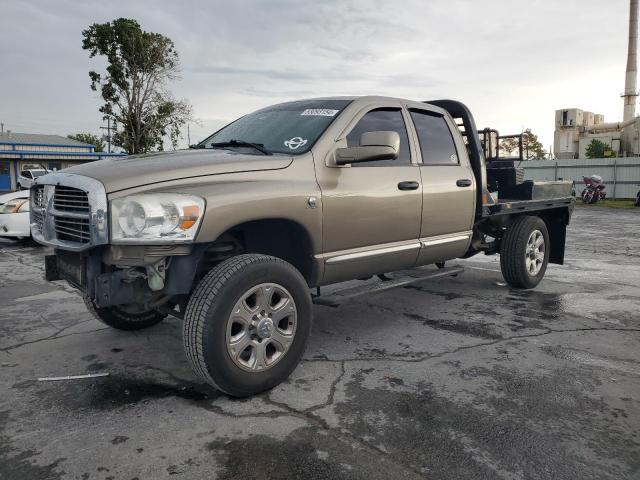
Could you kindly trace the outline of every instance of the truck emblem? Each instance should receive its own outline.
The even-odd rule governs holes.
[[[308,208],[314,209],[317,208],[317,198],[313,196],[310,197],[309,196],[307,200]]]
[[[292,150],[295,150],[303,146],[307,143],[307,140],[302,138],[298,136],[299,137],[294,137],[289,140],[286,140],[283,144]]]

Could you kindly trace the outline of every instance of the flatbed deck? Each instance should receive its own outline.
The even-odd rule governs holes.
[[[498,203],[489,207],[489,215],[493,216],[504,215],[509,215],[515,212],[525,212],[536,211],[573,206],[575,201],[573,196],[565,197],[549,199],[531,200],[509,199],[499,199]]]

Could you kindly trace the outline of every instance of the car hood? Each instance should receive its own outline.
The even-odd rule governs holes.
[[[254,155],[237,153],[229,150],[211,149],[193,149],[114,158],[91,162],[65,169],[64,173],[83,175],[99,180],[104,186],[107,193],[173,180],[214,175],[252,171],[283,169],[290,165],[293,157],[281,155]]]
[[[0,205],[4,204],[10,201],[11,200],[18,198],[29,198],[29,191],[27,190],[23,190],[21,191],[17,191],[1,195],[0,196]]]

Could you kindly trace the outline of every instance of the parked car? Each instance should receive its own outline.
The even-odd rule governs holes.
[[[26,169],[21,171],[18,177],[17,181],[17,185],[19,190],[28,189],[34,184],[34,180],[39,177],[49,172],[45,169]]]
[[[122,330],[137,330],[155,325],[169,314],[183,319],[183,342],[188,360],[201,379],[234,396],[247,396],[274,387],[293,371],[303,354],[312,323],[312,302],[322,302],[321,286],[393,272],[480,254],[499,254],[504,280],[514,288],[531,289],[543,279],[548,263],[563,264],[566,232],[574,205],[570,182],[535,182],[523,179],[513,161],[485,160],[473,116],[463,104],[449,100],[422,102],[382,97],[339,98],[296,101],[268,107],[229,124],[190,150],[97,161],[40,177],[32,190],[32,228],[34,240],[56,249],[44,259],[47,280],[66,280],[82,292],[89,311],[101,322]],[[447,267],[433,272],[446,275]],[[407,284],[389,281],[390,287]]]
[[[31,236],[30,219],[29,191],[18,191],[0,196],[0,237],[11,237],[19,239],[27,238]]]

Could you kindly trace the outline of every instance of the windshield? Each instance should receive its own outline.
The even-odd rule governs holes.
[[[261,146],[273,153],[283,153],[297,155],[308,151],[331,123],[350,102],[349,100],[306,100],[286,103],[269,107],[244,116],[215,133],[199,144],[197,148],[214,148],[216,143],[227,148],[248,148],[240,143],[229,145],[232,141],[253,143]]]
[[[44,175],[48,172],[45,170],[33,170],[31,172],[34,178],[36,178]]]

